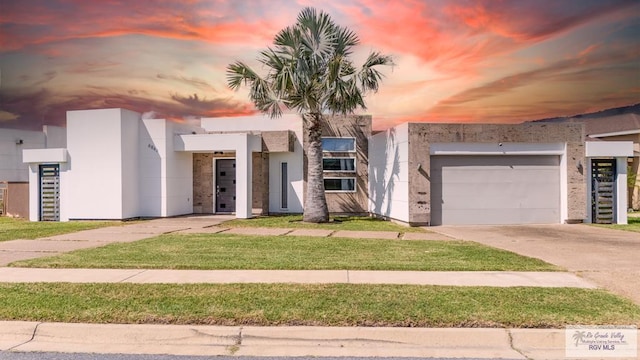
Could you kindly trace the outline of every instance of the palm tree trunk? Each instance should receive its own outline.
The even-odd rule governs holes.
[[[303,114],[307,135],[307,192],[304,204],[303,222],[320,223],[329,222],[329,214],[325,194],[323,172],[321,130],[321,126],[322,114],[318,113]]]

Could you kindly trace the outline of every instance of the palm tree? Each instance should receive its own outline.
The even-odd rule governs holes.
[[[375,67],[382,65],[393,65],[392,57],[372,52],[361,67],[357,68],[350,58],[352,48],[360,42],[357,35],[349,29],[336,25],[327,13],[310,8],[305,8],[299,13],[296,23],[280,31],[275,37],[273,43],[274,47],[261,51],[258,60],[269,70],[265,76],[261,76],[243,62],[237,61],[227,66],[227,81],[230,88],[237,91],[242,85],[248,85],[250,89],[249,97],[258,109],[273,118],[281,116],[284,109],[295,110],[301,114],[307,130],[308,145],[307,150],[307,192],[304,207],[303,221],[317,223],[329,221],[329,215],[325,196],[322,163],[321,122],[324,113],[350,114],[359,108],[366,109],[363,97],[368,92],[377,92],[382,75]]]

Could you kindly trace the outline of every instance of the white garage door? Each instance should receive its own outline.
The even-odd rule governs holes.
[[[560,185],[559,156],[431,156],[431,191],[432,225],[451,224],[525,224],[560,223]]]

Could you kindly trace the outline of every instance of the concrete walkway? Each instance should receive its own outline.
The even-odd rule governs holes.
[[[288,283],[301,284],[305,283],[322,284],[340,283],[353,284],[399,284],[422,285],[478,286],[511,287],[517,286],[530,287],[557,287],[596,288],[593,284],[573,274],[564,272],[522,272],[500,271],[451,271],[447,272],[427,271],[375,271],[353,270],[155,270],[133,269],[53,269],[31,268],[6,268],[0,268],[0,282],[14,283],[35,282],[106,283],[132,283],[139,284],[170,283],[174,284],[197,283],[227,284],[232,283]]]
[[[617,294],[624,296],[640,305],[640,233],[634,232],[608,229],[589,225],[581,224],[577,225],[521,225],[499,226],[443,226],[428,228],[453,238],[467,240],[510,251],[522,255],[536,258],[562,267]]]

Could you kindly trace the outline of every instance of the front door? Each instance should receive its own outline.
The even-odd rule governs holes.
[[[59,164],[44,164],[39,166],[39,170],[40,182],[39,186],[40,194],[40,215],[39,217],[41,221],[60,221],[60,206],[59,201],[60,185]]]
[[[225,212],[235,212],[236,208],[236,163],[235,159],[216,159],[216,213]]]
[[[616,159],[592,159],[592,165],[591,179],[592,185],[592,192],[591,196],[592,202],[592,223],[610,224],[614,223],[615,195],[615,185],[616,163]]]

